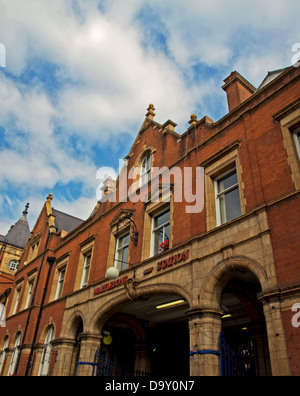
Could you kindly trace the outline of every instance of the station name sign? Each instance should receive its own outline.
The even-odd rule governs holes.
[[[159,262],[158,261],[157,267],[157,271],[160,271],[187,260],[189,257],[189,250],[186,251],[178,254],[177,254]]]
[[[122,278],[108,283],[95,289],[94,291],[94,295],[98,295],[110,290],[114,289],[123,285],[125,285],[128,279],[128,276],[126,276]]]
[[[189,259],[189,250],[174,255],[157,263],[157,270],[158,272],[166,269]],[[98,295],[126,284],[129,278],[130,277],[126,276],[124,277],[110,282],[103,285],[99,287],[94,290],[94,295]],[[154,268],[152,267],[150,268],[149,268],[144,271],[144,275],[148,275],[152,273]]]

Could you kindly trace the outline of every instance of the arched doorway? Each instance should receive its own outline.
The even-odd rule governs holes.
[[[240,269],[232,274],[231,278],[224,286],[221,297],[221,308],[224,313],[222,317],[222,328],[221,349],[223,354],[222,369],[221,374],[225,375],[240,376],[264,376],[271,375],[270,359],[268,347],[267,332],[262,303],[258,300],[257,296],[261,291],[261,286],[258,280],[254,274],[248,270],[244,270]]]
[[[189,304],[187,300],[177,294],[158,294],[156,295],[143,296],[137,300],[119,308],[119,310],[108,319],[101,329],[103,337],[101,348],[101,352],[110,364],[114,364],[125,369],[122,374],[130,373],[136,375],[167,376],[180,376],[189,375],[189,328],[186,313],[189,309]]]

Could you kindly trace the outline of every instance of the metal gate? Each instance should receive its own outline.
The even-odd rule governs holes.
[[[126,376],[124,377],[134,376],[138,377],[145,376],[151,376],[151,370],[132,369],[113,361],[113,360],[106,356],[101,352],[100,348],[98,348],[94,356],[94,362],[76,362],[76,368],[81,365],[88,365],[93,367],[92,376],[113,376],[120,377]]]
[[[257,355],[255,345],[251,342],[244,344],[239,345],[238,348],[234,349],[229,345],[224,336],[223,331],[220,334],[220,354],[221,376],[259,376],[259,369]]]

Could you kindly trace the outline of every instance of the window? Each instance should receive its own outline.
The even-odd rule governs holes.
[[[128,258],[129,250],[129,244],[130,238],[129,233],[117,238],[116,245],[115,264],[114,266],[119,269],[119,271],[125,270],[127,267]]]
[[[48,374],[51,360],[52,350],[52,346],[51,342],[53,341],[54,337],[54,326],[51,326],[47,332],[43,348],[41,361],[39,371],[39,376],[47,376]]]
[[[84,287],[88,285],[91,269],[93,253],[94,242],[96,237],[93,235],[79,245],[81,249],[79,257],[78,266],[77,270],[76,275],[74,290],[79,290]],[[63,268],[63,267],[67,268],[67,263],[69,254],[66,256],[61,258],[60,263],[57,269],[56,274],[55,285],[53,291],[52,297],[54,300],[55,296],[59,277],[59,270]],[[65,276],[67,274],[67,270],[66,272]]]
[[[6,354],[6,350],[8,347],[9,343],[9,339],[10,338],[6,337],[3,345],[2,352],[2,353],[0,357],[0,375],[1,377],[2,368],[3,370],[3,365],[5,360]]]
[[[294,137],[296,148],[298,154],[299,160],[300,158],[300,130],[298,130],[294,132]]]
[[[148,153],[144,158],[141,165],[140,172],[140,187],[141,187],[148,183],[150,179],[151,165],[151,161],[152,157],[151,153]]]
[[[84,256],[84,264],[81,283],[81,288],[87,286],[89,273],[91,260],[91,255],[90,253]]]
[[[156,255],[162,253],[169,248],[170,232],[170,211],[169,209],[158,215],[152,217],[152,223],[152,255]]]
[[[286,107],[281,111],[277,113],[273,116],[275,120],[280,122],[283,137],[283,141],[285,149],[287,153],[287,161],[291,171],[292,180],[294,184],[296,190],[300,189],[300,145],[299,141],[300,127],[300,105],[299,98],[296,102],[292,102],[290,106]]]
[[[66,267],[64,267],[59,270],[59,276],[57,286],[55,297],[55,301],[56,300],[60,298],[62,293],[63,287],[66,271]]]
[[[14,375],[15,370],[18,357],[18,347],[20,346],[21,342],[21,333],[18,333],[14,346],[14,348],[12,354],[9,368],[8,373],[7,375],[10,376]]]
[[[228,171],[216,179],[215,180],[215,186],[216,208],[216,215],[217,225],[221,225],[226,223],[242,215],[241,208],[240,198],[239,191],[239,187],[236,169],[235,168]]]
[[[29,281],[29,285],[27,297],[25,305],[25,309],[27,309],[30,305],[33,289],[34,283],[34,279],[33,279]]]
[[[0,303],[0,328],[2,327],[6,327],[6,310],[4,305]]]
[[[9,270],[14,271],[14,272],[17,271],[19,264],[20,263],[16,260],[11,260],[10,262],[9,260],[8,266]]]
[[[16,291],[17,295],[16,293],[16,297],[13,313],[13,315],[16,314],[18,306],[20,299],[21,291],[21,287],[19,287]]]

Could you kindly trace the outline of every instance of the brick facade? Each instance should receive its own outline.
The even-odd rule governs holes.
[[[194,195],[200,185],[205,206],[197,213],[188,213],[195,203],[177,202],[175,196],[179,181],[171,176],[171,202],[163,202],[163,192],[155,203],[148,200],[149,186],[140,188],[138,178],[128,181],[128,190],[144,199],[134,202],[109,202],[109,194],[99,201],[91,217],[79,224],[71,231],[55,229],[57,218],[51,207],[52,196],[48,197],[25,250],[7,306],[8,315],[7,328],[0,329],[0,352],[8,338],[9,342],[2,365],[2,375],[8,374],[17,334],[22,336],[20,359],[16,364],[17,375],[37,375],[42,373],[41,362],[49,329],[53,326],[55,335],[51,342],[51,356],[47,364],[47,373],[51,375],[73,375],[76,360],[91,362],[97,347],[103,345],[103,335],[108,323],[114,328],[131,331],[135,338],[133,355],[135,368],[150,369],[155,359],[149,352],[149,331],[147,322],[154,320],[152,328],[158,329],[160,321],[154,312],[146,319],[142,313],[145,304],[164,302],[169,297],[183,298],[186,305],[185,314],[174,313],[177,322],[184,323],[189,336],[187,354],[190,375],[220,375],[219,336],[221,329],[230,335],[234,325],[224,321],[224,304],[237,298],[247,312],[247,329],[251,342],[255,341],[260,351],[261,375],[300,375],[299,329],[291,325],[292,305],[300,303],[299,230],[300,207],[299,184],[300,163],[292,143],[293,128],[300,120],[300,91],[299,68],[290,67],[256,92],[252,85],[236,72],[226,79],[224,89],[227,93],[230,113],[215,123],[208,116],[199,120],[192,114],[189,129],[181,135],[174,131],[175,124],[170,120],[162,125],[155,121],[154,106],[150,105],[145,121],[126,159],[127,170],[139,169],[146,153],[151,153],[151,167],[179,169],[183,175],[186,168],[193,168],[192,179],[184,178],[183,183],[191,181]],[[106,278],[107,269],[113,266],[118,242],[116,233],[118,221],[125,215],[129,216],[138,230],[137,246],[129,242],[128,265],[116,282]],[[220,223],[220,215],[216,195],[216,187],[223,176],[233,172],[236,176],[238,193],[240,212],[235,218]],[[169,249],[158,255],[152,255],[154,217],[170,209],[168,244]],[[37,285],[34,304],[24,307],[30,276]],[[77,375],[91,374],[90,366],[78,366]],[[90,260],[87,276],[87,286],[81,287],[87,260]],[[57,286],[63,272],[64,278],[61,294],[57,298]],[[200,175],[196,180],[196,169],[202,167],[204,172],[202,183]],[[249,301],[246,292],[237,291],[244,284],[249,286]],[[215,351],[209,354],[195,354],[195,349]],[[48,257],[55,257],[56,261],[49,271]],[[120,232],[129,231],[129,226],[120,223]],[[121,175],[116,184],[116,193],[119,197]],[[37,243],[38,249],[28,261],[28,256]],[[19,305],[15,310],[17,290],[20,290]],[[41,310],[41,302],[47,284],[44,302]],[[164,187],[160,181],[158,191]]]

